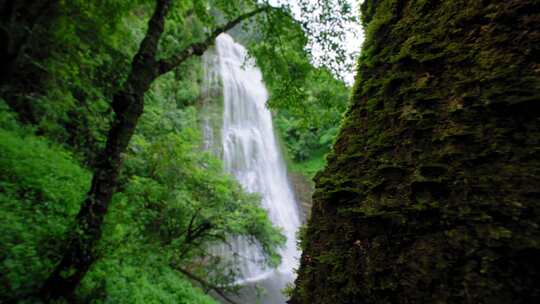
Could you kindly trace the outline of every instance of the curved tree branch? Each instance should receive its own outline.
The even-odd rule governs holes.
[[[160,75],[156,63],[156,55],[160,39],[164,31],[165,23],[165,19],[171,6],[171,0],[157,0],[156,6],[153,14],[148,23],[148,30],[139,47],[138,51],[134,57],[132,63],[131,71],[125,84],[122,93],[133,94],[137,94],[139,91],[146,92],[149,88],[152,82]],[[118,94],[113,98],[112,107],[114,112],[118,115],[124,112],[129,105],[126,98],[117,97],[125,94]]]
[[[69,300],[78,285],[97,258],[95,247],[101,238],[103,221],[108,209],[110,201],[115,191],[122,162],[122,154],[126,149],[133,134],[139,118],[142,114],[144,106],[144,94],[149,88],[152,82],[157,76],[155,55],[159,40],[164,30],[165,17],[170,7],[171,0],[158,0],[153,14],[149,22],[148,30],[132,63],[131,70],[127,80],[120,91],[113,96],[113,106],[116,116],[109,131],[105,148],[98,156],[99,161],[96,166],[93,176],[91,187],[77,216],[75,228],[72,232],[71,238],[62,258],[45,282],[40,291],[41,298],[47,303],[52,299],[64,298]]]
[[[197,282],[206,288],[207,288],[214,291],[215,292],[220,296],[227,301],[232,304],[240,304],[229,297],[227,295],[221,288],[203,279],[184,269],[175,264],[171,264],[171,267],[176,270],[180,272],[189,278]]]
[[[101,238],[102,230],[102,224],[118,182],[118,177],[122,164],[122,155],[125,151],[134,132],[144,108],[144,95],[149,89],[153,81],[161,75],[171,70],[193,55],[201,55],[214,41],[218,35],[234,27],[242,21],[270,8],[263,7],[242,15],[220,27],[216,28],[204,41],[193,44],[175,56],[166,60],[157,60],[156,55],[160,39],[164,31],[165,23],[165,18],[170,8],[172,0],[157,0],[154,12],[149,22],[147,32],[131,64],[131,71],[121,89],[113,96],[112,107],[116,115],[109,131],[105,148],[98,156],[99,161],[95,169],[90,190],[77,216],[76,228],[61,260],[40,290],[41,298],[47,302],[52,299],[63,298],[69,299],[88,270],[96,260],[95,246]],[[201,225],[193,232],[192,239],[198,237],[208,229]]]
[[[216,29],[202,41],[194,43],[190,45],[178,53],[168,58],[159,61],[159,73],[162,74],[169,72],[189,58],[194,55],[202,55],[214,42],[219,35],[233,28],[241,22],[254,16],[262,12],[267,11],[272,7],[268,6],[264,6],[247,13],[243,14],[221,26]]]

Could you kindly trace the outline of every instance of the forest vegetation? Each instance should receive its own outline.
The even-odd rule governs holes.
[[[225,32],[246,47],[262,75],[275,130],[290,174],[299,176],[313,202],[307,222],[297,233],[301,254],[295,283],[284,290],[291,304],[424,303],[537,303],[540,299],[540,4],[537,0],[359,0],[360,12],[355,11],[349,0],[290,1],[240,0],[0,0],[0,303],[242,303],[242,285],[236,284],[242,276],[240,266],[216,253],[212,248],[230,245],[231,238],[243,238],[259,247],[268,269],[278,268],[286,241],[284,229],[275,225],[263,204],[265,193],[249,193],[216,152],[204,149],[205,87],[205,54],[215,51],[215,39]],[[366,37],[355,67],[355,84],[351,87],[342,78],[350,68],[345,39],[351,21],[361,23]],[[216,102],[212,110],[220,120],[223,108]]]
[[[213,43],[216,36],[229,30],[248,31],[242,24],[248,22],[251,29],[256,28],[258,43],[252,42],[250,50],[259,63],[272,57],[275,65],[262,67],[281,121],[278,128],[294,163],[323,156],[313,148],[328,150],[335,129],[321,143],[317,137],[328,126],[338,124],[347,89],[327,68],[316,68],[311,65],[305,32],[286,7],[278,8],[252,1],[113,0],[109,1],[6,1],[0,1],[2,42],[0,57],[2,68],[0,110],[1,161],[0,200],[0,302],[32,303],[39,301],[130,303],[215,303],[208,290],[223,295],[236,290],[237,266],[226,264],[207,250],[214,244],[225,242],[231,236],[246,236],[261,246],[269,266],[277,266],[280,260],[278,249],[284,241],[282,234],[270,221],[256,194],[248,193],[225,171],[218,157],[202,150],[200,101],[204,70],[200,57]],[[308,122],[293,105],[306,95],[313,104],[327,102],[324,120]],[[277,48],[276,39],[286,41]],[[337,110],[332,107],[331,102],[341,105]],[[334,99],[321,98],[329,93]],[[285,83],[294,90],[283,89]]]

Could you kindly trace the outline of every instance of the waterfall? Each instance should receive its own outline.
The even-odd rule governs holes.
[[[288,283],[293,281],[295,276],[293,270],[298,264],[299,252],[296,247],[296,233],[300,224],[296,201],[287,177],[286,169],[273,128],[271,114],[266,105],[268,93],[263,81],[261,72],[243,46],[235,42],[232,37],[222,33],[216,40],[215,53],[205,54],[205,91],[214,93],[210,95],[213,103],[219,94],[214,91],[220,90],[223,108],[218,107],[214,104],[208,107],[218,108],[222,113],[221,127],[211,127],[210,114],[205,115],[204,125],[205,146],[221,155],[226,171],[232,174],[247,191],[259,193],[262,199],[262,204],[274,225],[280,227],[287,238],[286,244],[281,250],[282,262],[277,269],[267,269],[261,263],[263,256],[260,249],[241,238],[231,240],[232,247],[223,245],[215,250],[224,257],[236,256],[241,277],[239,284],[248,285],[255,283],[267,289],[262,303],[286,303],[280,291]],[[246,303],[254,303],[250,296],[246,295],[242,300]]]

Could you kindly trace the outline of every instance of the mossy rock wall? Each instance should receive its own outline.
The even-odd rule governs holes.
[[[302,241],[304,250],[295,290],[290,304],[388,303],[540,303],[540,1],[524,0],[491,1],[487,0],[365,0],[362,6],[367,35],[361,56],[351,105],[325,170],[317,176],[312,216]]]

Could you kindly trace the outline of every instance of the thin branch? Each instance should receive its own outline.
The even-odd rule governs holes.
[[[135,61],[142,60],[155,60],[155,56],[157,51],[159,40],[164,30],[165,18],[170,8],[171,0],[158,0],[153,14],[148,24],[148,29],[146,34],[143,40],[140,45],[138,52],[135,57]]]
[[[189,278],[195,281],[196,281],[206,288],[207,288],[214,291],[220,296],[227,301],[232,304],[240,304],[228,297],[224,291],[219,287],[201,278],[182,268],[176,265],[172,264],[171,266],[176,270],[180,272]]]
[[[148,23],[148,28],[146,33],[133,60],[131,70],[128,77],[127,84],[133,87],[138,87],[146,91],[154,79],[158,76],[156,55],[158,47],[159,41],[164,31],[165,25],[165,20],[171,5],[171,0],[157,0],[156,6],[152,16]],[[129,106],[124,99],[113,98],[112,107],[115,113],[120,114]],[[130,91],[130,87],[125,88],[125,90]],[[150,71],[147,67],[153,67]]]
[[[199,214],[199,213],[202,208],[198,208],[197,210],[192,216],[186,232],[189,237],[191,234],[192,229],[194,222],[196,218]],[[187,236],[186,239],[188,238]]]
[[[199,238],[203,236],[206,231],[210,230],[213,226],[208,222],[204,222],[193,230],[188,231],[188,235],[186,238],[186,243],[190,244],[191,243],[192,243]]]
[[[243,21],[271,8],[270,6],[264,6],[242,15],[217,28],[208,36],[202,41],[193,43],[178,53],[166,59],[159,60],[159,73],[162,74],[169,72],[189,58],[194,55],[201,55],[213,44],[215,39],[221,34],[233,28]]]

